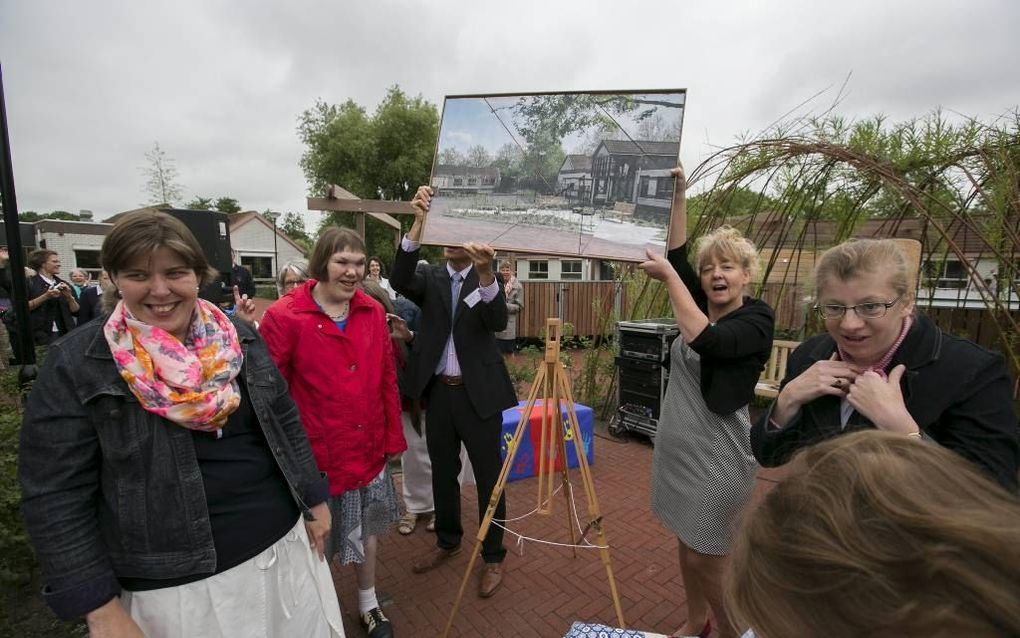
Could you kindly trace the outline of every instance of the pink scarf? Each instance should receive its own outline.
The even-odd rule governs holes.
[[[907,316],[903,322],[900,333],[897,339],[890,348],[876,364],[862,371],[862,373],[870,370],[876,372],[883,380],[887,379],[887,369],[898,349],[906,338],[913,321],[911,316]],[[850,363],[854,363],[852,359],[837,345],[839,359]]]
[[[188,338],[183,343],[166,331],[139,321],[132,316],[122,300],[118,303],[104,327],[104,333],[119,372],[144,409],[190,429],[211,432],[220,430],[226,423],[228,417],[240,405],[240,394],[236,378],[240,371],[243,358],[235,327],[219,308],[207,301],[198,299]]]

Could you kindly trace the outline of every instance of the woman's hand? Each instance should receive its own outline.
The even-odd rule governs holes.
[[[836,353],[829,359],[816,362],[806,370],[786,384],[777,398],[772,417],[778,426],[783,426],[798,412],[801,406],[823,396],[834,396],[842,398],[846,396],[859,374],[859,368],[842,361],[836,360]]]
[[[673,277],[679,277],[675,270],[666,258],[662,255],[650,249],[646,249],[647,260],[637,266],[647,275],[653,279],[664,282]]]
[[[406,342],[412,340],[413,335],[407,325],[406,321],[398,315],[394,314],[388,313],[386,315],[387,321],[391,331],[391,336]]]
[[[919,426],[906,409],[900,386],[900,382],[906,367],[898,364],[885,379],[871,370],[859,375],[847,393],[847,400],[854,409],[874,424],[878,429],[906,434],[919,432]]]
[[[234,315],[237,319],[254,326],[255,324],[255,304],[253,299],[249,298],[247,294],[242,296],[239,291],[239,286],[233,286],[234,306]]]
[[[91,638],[144,638],[144,634],[122,605],[119,597],[115,597],[103,606],[96,609],[85,616]]]
[[[313,552],[317,554],[320,560],[325,560],[326,543],[331,527],[331,515],[327,503],[323,502],[311,508],[310,511],[313,517],[311,521],[305,520],[306,529],[310,542],[310,546]]]

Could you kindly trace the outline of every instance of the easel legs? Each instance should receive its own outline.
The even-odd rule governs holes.
[[[585,530],[595,529],[601,559],[605,568],[618,624],[622,629],[626,626],[613,572],[608,543],[585,450],[568,380],[559,358],[559,320],[551,319],[546,322],[548,336],[545,360],[539,369],[511,441],[498,480],[491,493],[485,514],[479,527],[474,548],[442,635],[447,638],[460,605],[483,542],[492,523],[497,505],[504,492],[516,454],[541,390],[543,414],[542,418],[541,447],[538,457],[538,512],[551,513],[552,495],[551,485],[557,452],[562,461],[561,481],[565,492],[568,526],[573,554],[577,555],[573,519],[573,493],[569,478],[565,439],[567,432],[573,440],[583,487],[587,500],[589,522]],[[568,423],[563,423],[560,402],[561,396],[565,403]]]

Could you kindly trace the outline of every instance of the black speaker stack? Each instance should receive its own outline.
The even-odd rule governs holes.
[[[619,352],[616,361],[618,372],[618,411],[610,427],[614,434],[633,431],[654,437],[659,419],[669,374],[667,366],[671,344],[678,334],[676,322],[670,318],[617,322],[617,341]]]
[[[204,287],[199,296],[216,304],[233,302],[232,289],[232,266],[231,245],[229,231],[229,217],[227,213],[215,211],[201,211],[177,209],[161,209],[162,211],[182,221],[191,231],[198,241],[211,267],[219,273],[217,280]]]

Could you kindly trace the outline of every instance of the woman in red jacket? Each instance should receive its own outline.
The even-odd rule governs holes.
[[[376,538],[398,519],[399,509],[392,481],[386,470],[387,461],[405,450],[393,352],[383,308],[358,288],[364,276],[366,260],[363,240],[350,229],[334,227],[323,232],[313,250],[309,265],[310,280],[283,296],[266,311],[259,328],[272,357],[288,383],[320,470],[327,474],[330,490],[329,504],[334,522],[327,549],[330,558],[339,553],[342,564],[354,563],[359,587],[359,613],[370,638],[392,637],[392,627],[380,609],[375,593]]]

